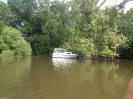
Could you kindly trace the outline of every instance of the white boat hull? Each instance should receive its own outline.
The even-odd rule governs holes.
[[[70,57],[70,59],[75,58],[79,55],[77,54],[67,54],[69,55],[65,54],[64,55],[62,54],[63,55],[56,54],[58,55],[54,54],[53,53],[52,58],[65,58],[69,59]]]

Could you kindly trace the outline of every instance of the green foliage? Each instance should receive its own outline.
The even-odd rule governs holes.
[[[71,35],[67,28],[63,26],[62,22],[55,19],[50,18],[52,19],[48,20],[44,26],[43,32],[44,36],[44,41],[45,39],[44,43],[44,47],[46,45],[47,47],[48,48],[44,49],[48,51],[45,51],[49,53],[53,51],[53,48],[58,47],[63,44],[63,43],[67,41],[67,40]]]
[[[122,46],[120,49],[121,58],[126,58],[133,59],[133,46],[132,48],[133,44],[133,31],[132,33],[133,29],[133,9],[131,9],[125,13],[120,13],[121,17],[120,15],[120,21],[119,19],[118,24],[119,28],[118,28],[120,33],[121,33],[127,37],[128,37],[128,42],[126,42],[126,46],[123,48]]]
[[[33,14],[34,15],[36,13],[37,9],[37,4],[36,0],[20,0],[22,1],[16,0],[7,0],[8,5],[11,10],[12,14],[12,17],[10,19],[10,23],[9,24],[14,27],[17,28],[22,26],[24,21],[29,22],[33,21],[32,20],[31,18]]]
[[[53,5],[50,6],[50,10],[57,16],[60,21],[61,19],[61,21],[64,26],[68,26],[70,23],[70,18],[69,11],[69,7],[70,7],[68,3],[61,2],[56,0],[57,1],[53,1],[51,4]]]
[[[22,27],[19,28],[20,31],[23,31],[21,32],[27,35],[32,35],[30,34],[33,30],[33,29],[31,25],[32,24],[27,23],[29,22],[23,21],[23,23]]]
[[[11,17],[11,13],[10,9],[9,9],[7,4],[1,1],[0,2],[0,21],[1,21],[6,24],[8,24],[9,18]]]
[[[81,39],[83,35],[85,37],[84,40],[87,39],[93,39],[89,43],[93,45],[92,48],[94,52],[93,53],[94,56],[101,56],[107,58],[105,57],[111,58],[118,57],[119,55],[119,49],[122,45],[123,47],[125,46],[125,42],[127,42],[127,38],[123,35],[121,34],[117,34],[118,32],[118,22],[117,24],[119,17],[119,13],[115,6],[108,8],[107,7],[104,11],[96,10],[97,8],[94,2],[88,0],[88,1],[85,2],[91,2],[89,3],[93,5],[87,5],[77,4],[82,7],[84,8],[83,13],[81,9],[80,10],[78,14],[83,16],[81,17],[83,18],[79,18],[83,20],[84,25],[80,22],[81,24],[78,26],[83,28],[81,30],[80,28],[77,30],[83,31],[77,36],[80,36]],[[80,42],[79,45],[81,48],[84,53],[84,51],[82,48],[84,47],[80,46]],[[77,28],[78,27],[74,28],[77,29]],[[92,46],[88,47],[91,48],[91,47]],[[88,49],[87,46],[86,48]],[[74,48],[77,49],[79,48]]]
[[[3,50],[1,56],[7,57],[12,56],[14,56],[14,52],[10,50]]]
[[[6,56],[9,55],[9,56],[16,55],[14,56],[19,55],[23,56],[30,55],[31,55],[31,48],[28,42],[27,43],[21,35],[19,31],[14,29],[10,27],[4,27],[0,36],[0,54],[1,52],[2,56]]]
[[[0,3],[1,6],[0,9],[6,9],[5,11],[10,13],[6,14],[0,11],[0,15],[2,16],[2,21],[4,20],[11,26],[19,30],[25,38],[30,44],[34,55],[50,55],[55,47],[62,47],[68,49],[81,55],[94,56],[98,57],[111,58],[118,57],[123,54],[125,50],[131,52],[127,55],[132,56],[133,51],[132,50],[133,39],[132,26],[133,11],[132,9],[126,13],[120,12],[117,6],[107,7],[103,10],[102,10],[97,7],[98,0],[71,0],[70,2],[55,0],[52,1],[48,0],[19,0],[21,1],[15,0],[8,0],[8,4],[1,2]],[[16,55],[27,55],[29,51],[29,47],[24,48],[28,44],[20,41],[23,39],[18,37],[18,34],[14,34],[16,31],[9,33],[10,29],[8,27],[7,31],[3,30],[9,36],[3,35],[0,39],[0,51],[6,50],[9,54],[11,50]],[[0,21],[0,34],[4,25]],[[4,19],[3,15],[6,15],[5,19]],[[22,43],[21,47],[18,45]]]
[[[4,26],[4,25],[2,21],[0,21],[0,35],[2,31],[2,30]]]
[[[66,43],[61,47],[66,48],[74,52],[80,54],[78,55],[90,56],[95,53],[95,47],[93,41],[93,39],[87,39],[83,37],[83,38],[78,37],[74,37],[72,41]]]

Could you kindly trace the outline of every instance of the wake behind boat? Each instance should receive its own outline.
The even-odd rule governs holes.
[[[52,55],[52,58],[75,58],[79,55],[77,54],[75,54],[71,52],[69,52],[65,49],[61,48],[55,48]]]

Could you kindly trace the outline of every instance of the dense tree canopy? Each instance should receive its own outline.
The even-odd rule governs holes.
[[[126,58],[133,59],[133,9],[131,9],[125,13],[120,13],[121,16],[119,21],[118,22],[119,27],[118,28],[120,33],[121,33],[127,37],[128,38],[128,42],[126,44],[126,48],[121,48],[120,51],[121,58]]]
[[[99,0],[73,0],[69,1],[52,0],[54,1],[48,0],[8,0],[7,4],[0,2],[0,33],[4,33],[10,30],[15,31],[19,30],[24,37],[27,42],[29,42],[32,49],[33,55],[50,55],[55,47],[61,47],[66,48],[72,51],[91,58],[100,58],[98,57],[107,58],[113,58],[117,57],[124,58],[133,58],[133,53],[132,48],[133,42],[132,23],[133,9],[125,13],[122,11],[126,2],[125,0],[118,5],[112,6],[113,7],[108,7],[102,10],[100,8],[105,1],[99,6],[97,6]],[[13,45],[13,42],[8,44],[10,46],[10,50],[15,47],[18,48],[17,44]],[[2,29],[3,24],[10,26]],[[16,55],[24,52],[18,52],[14,50]],[[7,35],[14,35],[15,32],[11,32]],[[31,51],[28,46],[28,49],[25,48],[23,49]],[[28,43],[24,43],[23,47]],[[14,27],[18,30],[13,30]],[[7,45],[5,48],[8,48]]]

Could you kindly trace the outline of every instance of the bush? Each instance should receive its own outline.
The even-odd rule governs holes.
[[[1,56],[14,56],[14,52],[9,50],[3,50]]]
[[[13,56],[11,55],[19,56],[17,55],[22,56],[32,55],[31,54],[32,50],[31,49],[30,44],[24,40],[24,39],[21,35],[20,31],[17,30],[13,28],[9,27],[8,28],[7,26],[3,28],[0,36],[0,52],[2,55],[3,56]]]

